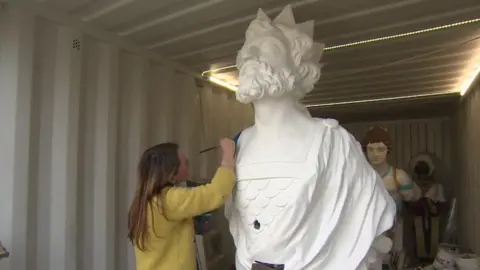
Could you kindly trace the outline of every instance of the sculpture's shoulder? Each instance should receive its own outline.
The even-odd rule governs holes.
[[[397,181],[400,186],[401,189],[406,189],[404,188],[408,189],[406,190],[415,189],[416,184],[413,181],[408,173],[401,169],[396,168],[395,171]]]
[[[319,130],[324,132],[319,132],[317,135],[324,137],[324,143],[331,144],[341,144],[345,146],[351,146],[362,149],[360,143],[355,139],[353,135],[348,132],[345,128],[341,126],[337,120],[333,119],[316,118],[316,122],[319,127]]]
[[[403,170],[398,168],[395,168],[392,170],[385,176],[382,179],[389,192],[397,192],[403,186],[410,185],[412,182],[408,174]]]
[[[340,131],[341,127],[338,121],[334,119],[314,118],[312,118],[312,123],[314,126],[315,134],[314,132],[314,137],[324,137],[328,136],[332,133],[336,133]]]
[[[355,140],[351,134],[343,127],[342,127],[338,121],[339,120],[328,118],[315,118],[316,125],[317,125],[320,130],[327,132],[327,134],[331,136],[335,136],[338,138],[348,139],[349,140],[353,138]]]
[[[336,134],[337,132],[342,133],[346,131],[340,125],[338,121],[334,119],[315,118],[311,118],[311,124],[321,132],[315,132],[314,136],[321,136],[323,135],[321,131],[325,131],[330,130],[334,131]],[[239,143],[242,141],[247,141],[253,137],[254,126],[252,125],[242,130],[241,135],[239,139]]]
[[[252,125],[242,130],[240,134],[237,142],[238,146],[241,146],[242,144],[242,142],[249,141],[252,136],[254,126]]]
[[[323,126],[323,127],[332,129],[336,129],[341,128],[341,127],[338,121],[334,119],[328,118],[315,118],[317,125]]]
[[[408,173],[401,169],[398,168],[394,169],[396,170],[396,175],[400,182],[402,180],[406,180],[410,181],[410,175],[409,177]]]
[[[360,146],[350,133],[340,125],[338,121],[334,119],[328,119],[307,117],[309,118],[303,120],[302,124],[296,126],[290,130],[289,137],[284,134],[272,134],[272,138],[276,136],[276,140],[265,140],[265,138],[259,138],[257,132],[255,125],[248,127],[242,131],[237,143],[237,161],[241,164],[246,164],[270,161],[281,162],[291,162],[298,163],[305,162],[309,156],[317,156],[324,160],[330,157],[343,156],[347,155],[352,146],[360,149]]]
[[[247,164],[273,162],[292,163],[301,163],[306,162],[307,158],[312,155],[312,151],[319,148],[314,145],[323,132],[319,132],[318,125],[325,126],[319,123],[316,119],[308,118],[307,120],[303,119],[300,125],[284,126],[277,133],[273,133],[268,136],[260,136],[256,126],[251,126],[243,130],[238,140],[237,149],[237,160],[238,164]]]

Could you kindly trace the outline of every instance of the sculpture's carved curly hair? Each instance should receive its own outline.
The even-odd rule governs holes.
[[[294,82],[293,89],[282,89],[285,91],[291,91],[294,96],[299,99],[303,98],[306,94],[313,90],[315,84],[320,77],[322,65],[319,62],[322,51],[323,53],[324,44],[315,43],[313,39],[307,34],[302,32],[298,28],[274,23],[269,20],[258,18],[251,22],[246,33],[246,40],[245,44],[239,52],[237,56],[237,67],[241,70],[242,66],[249,57],[249,50],[253,41],[260,39],[272,39],[267,42],[280,42],[287,46],[287,49],[295,66],[292,72],[295,78]],[[280,70],[275,70],[274,72],[280,73]]]

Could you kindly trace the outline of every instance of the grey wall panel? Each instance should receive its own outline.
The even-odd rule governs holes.
[[[455,193],[458,199],[459,207],[459,226],[460,240],[463,246],[471,249],[477,253],[480,253],[480,196],[478,195],[480,191],[480,80],[477,79],[477,83],[473,87],[464,99],[456,116],[457,131],[455,139],[457,146],[456,158],[457,170],[455,185]]]

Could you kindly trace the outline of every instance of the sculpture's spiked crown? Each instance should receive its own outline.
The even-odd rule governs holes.
[[[298,24],[295,21],[294,15],[292,10],[291,5],[287,5],[279,15],[272,21],[265,12],[261,9],[259,9],[257,15],[256,20],[272,23],[270,24],[275,25],[282,25],[289,28],[295,29],[307,35],[313,41],[314,29],[315,24],[313,20],[311,20]],[[313,47],[314,55],[313,53],[312,60],[316,62],[320,61],[321,56],[326,45],[322,43],[313,42]]]

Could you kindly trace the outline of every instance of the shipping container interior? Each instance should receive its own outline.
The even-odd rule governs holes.
[[[435,157],[435,178],[444,188],[448,203],[456,200],[454,239],[448,240],[466,251],[480,255],[480,169],[480,79],[476,78],[480,70],[480,2],[476,0],[263,0],[171,0],[155,1],[133,0],[0,0],[0,242],[11,255],[0,260],[0,270],[134,270],[135,261],[127,236],[126,218],[135,188],[136,164],[144,148],[159,142],[177,141],[189,155],[192,181],[205,182],[213,175],[218,164],[218,151],[200,154],[199,150],[217,145],[221,136],[233,137],[237,132],[253,123],[253,108],[235,101],[238,72],[235,66],[236,53],[243,44],[245,31],[260,7],[273,19],[288,3],[292,6],[297,22],[315,20],[315,40],[327,44],[322,59],[322,75],[314,90],[302,100],[314,117],[335,118],[359,141],[371,126],[380,125],[387,128],[394,145],[388,157],[389,163],[412,174],[411,160],[420,153],[429,153]],[[234,247],[221,209],[213,214],[211,232],[203,237],[207,264],[202,270],[227,270],[234,262]],[[414,242],[413,236],[406,233],[406,242]],[[445,221],[449,210],[442,212]]]

